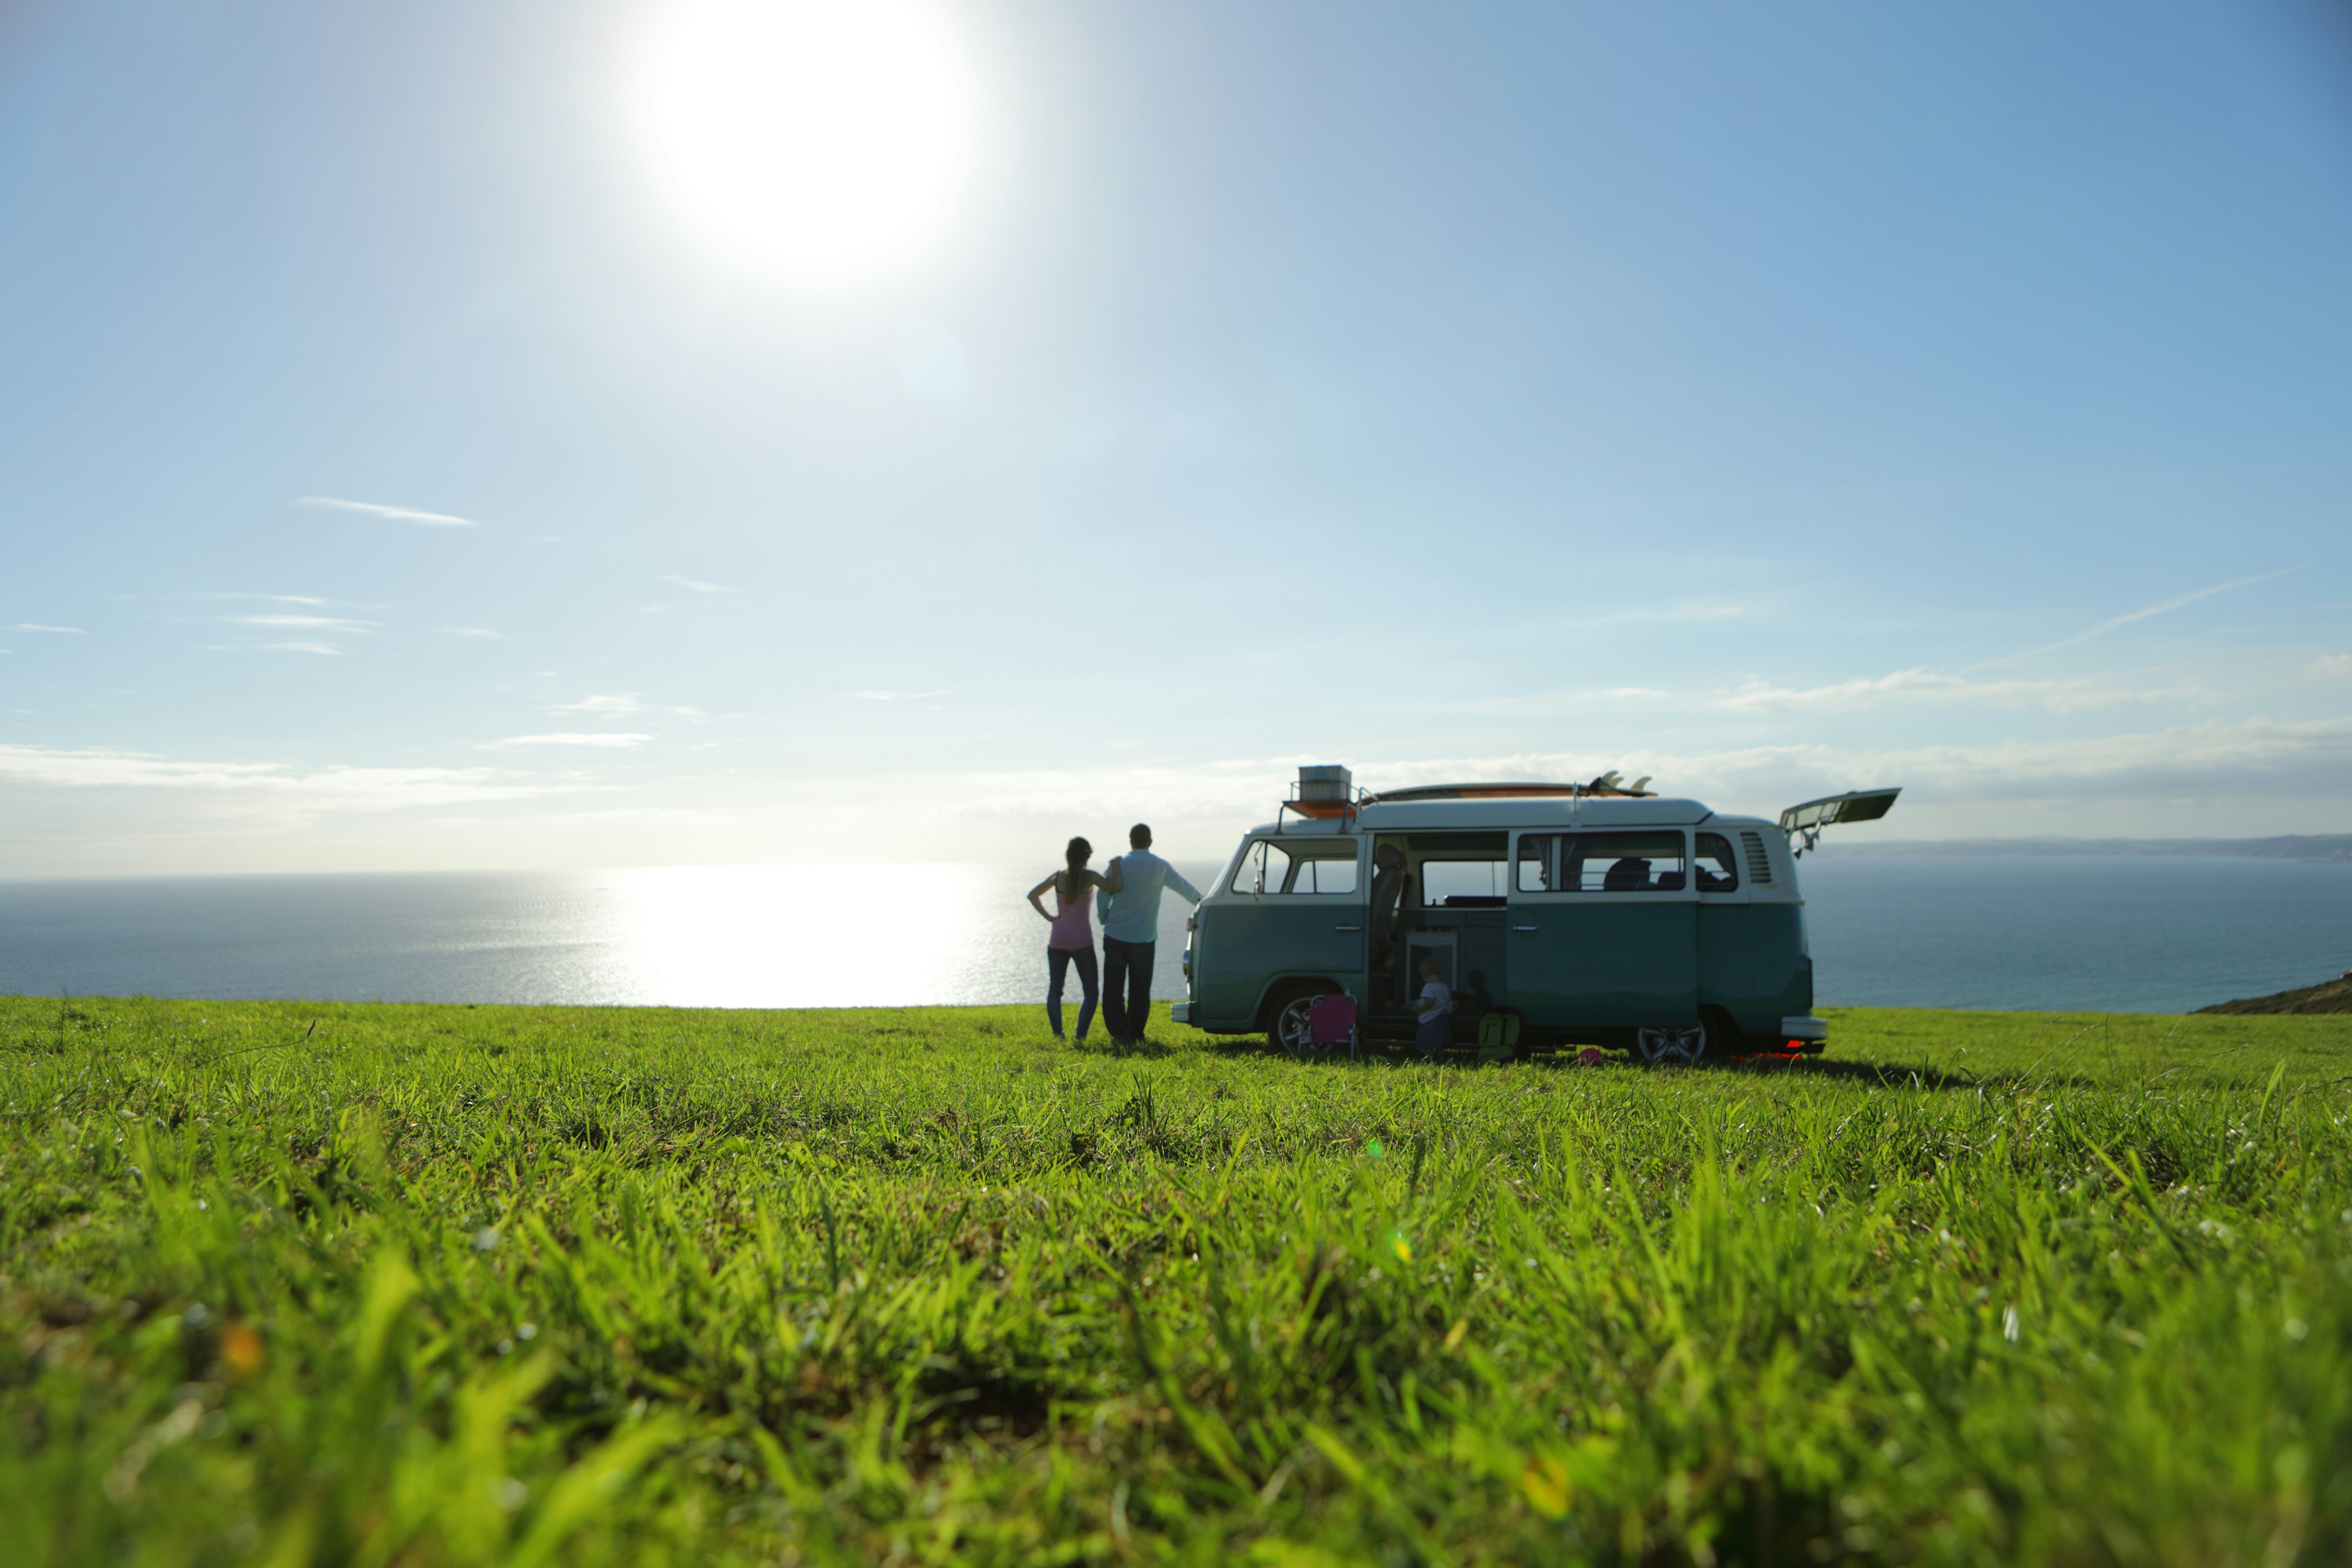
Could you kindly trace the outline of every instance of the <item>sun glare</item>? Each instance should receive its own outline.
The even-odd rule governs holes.
[[[699,226],[731,253],[793,276],[824,279],[861,272],[907,255],[941,226],[969,156],[971,134],[971,87],[952,41],[934,13],[907,0],[681,0],[653,38],[640,92],[643,129],[666,190]]]

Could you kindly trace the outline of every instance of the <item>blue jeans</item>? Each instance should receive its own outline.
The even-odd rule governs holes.
[[[1443,1011],[1423,1016],[1417,1026],[1415,1044],[1419,1048],[1430,1051],[1442,1050],[1452,1043],[1452,1025],[1450,1016]]]
[[[1062,1003],[1067,969],[1075,962],[1084,994],[1077,1018],[1076,1038],[1084,1041],[1099,1000],[1099,984],[1096,952],[1091,945],[1084,949],[1071,950],[1048,947],[1050,984],[1046,1007],[1052,1029],[1057,1038],[1063,1036]]]

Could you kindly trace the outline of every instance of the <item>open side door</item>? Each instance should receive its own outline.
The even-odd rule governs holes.
[[[1780,828],[1796,844],[1794,854],[1800,857],[1805,850],[1815,847],[1821,832],[1832,825],[1876,820],[1887,815],[1900,792],[1900,786],[1852,792],[1806,802],[1782,811],[1778,821]]]

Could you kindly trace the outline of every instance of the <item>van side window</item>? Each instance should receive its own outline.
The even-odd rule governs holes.
[[[1479,907],[1505,902],[1507,863],[1502,860],[1451,860],[1431,859],[1422,863],[1422,903],[1426,907]]]
[[[1240,894],[1278,893],[1283,890],[1289,873],[1291,858],[1286,850],[1267,841],[1261,840],[1250,846],[1238,864],[1230,885],[1230,890]]]
[[[1551,837],[1531,835],[1521,837],[1514,886],[1519,892],[1548,892],[1553,890],[1549,874],[1551,849],[1554,841]]]
[[[1589,892],[1677,891],[1686,886],[1683,834],[1675,831],[1580,834],[1562,839],[1561,890]]]
[[[1358,863],[1350,844],[1346,858],[1318,856],[1300,858],[1288,890],[1299,894],[1343,895],[1357,893],[1359,887]]]
[[[1722,835],[1704,833],[1696,835],[1695,858],[1696,886],[1700,892],[1727,892],[1736,890],[1738,885],[1737,860],[1729,840]]]

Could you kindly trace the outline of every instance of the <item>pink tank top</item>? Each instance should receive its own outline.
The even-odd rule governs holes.
[[[1057,913],[1049,929],[1049,948],[1066,950],[1091,949],[1095,943],[1089,917],[1095,889],[1090,886],[1082,889],[1076,901],[1065,899],[1058,885],[1055,889]]]

